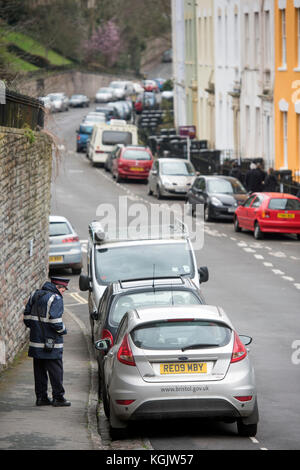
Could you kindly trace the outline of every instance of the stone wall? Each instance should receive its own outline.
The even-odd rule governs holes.
[[[47,279],[48,271],[48,219],[50,212],[52,157],[52,150],[51,141],[47,135],[41,132],[0,127],[0,248],[0,370],[9,365],[13,360],[15,356],[24,346],[28,338],[28,332],[23,323],[23,316],[24,306],[31,292],[42,284]]]

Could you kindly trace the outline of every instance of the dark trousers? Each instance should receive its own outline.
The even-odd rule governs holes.
[[[52,391],[53,399],[59,399],[63,397],[65,392],[63,385],[63,363],[62,359],[38,359],[34,358],[33,361],[34,376],[35,382],[35,391],[37,399],[42,399],[47,397],[48,379],[48,375],[50,380]]]

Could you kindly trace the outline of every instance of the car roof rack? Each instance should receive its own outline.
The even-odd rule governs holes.
[[[111,234],[105,231],[100,221],[95,220],[89,224],[89,233],[92,243],[97,244],[101,244],[114,242],[131,241],[153,240],[182,239],[189,239],[189,234],[187,226],[180,219],[175,219],[173,224],[160,225],[154,226],[156,225],[139,226],[139,231],[138,235],[134,232],[128,226],[124,227],[114,227],[113,232]]]

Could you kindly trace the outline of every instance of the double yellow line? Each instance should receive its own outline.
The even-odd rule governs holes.
[[[77,303],[82,304],[87,304],[88,302],[87,300],[80,296],[80,294],[76,292],[72,292],[74,293],[69,293],[69,294]]]

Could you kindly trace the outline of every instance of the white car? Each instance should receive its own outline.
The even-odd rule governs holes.
[[[101,87],[97,92],[95,96],[95,101],[96,103],[101,102],[108,102],[114,99],[114,91],[112,88],[106,87]]]
[[[226,314],[220,307],[204,305],[182,306],[129,309],[121,320],[113,343],[107,338],[96,341],[95,348],[105,354],[102,389],[104,409],[110,423],[111,438],[120,438],[130,421],[153,419],[185,418],[209,418],[221,421],[237,423],[238,434],[245,437],[255,436],[259,419],[254,371],[246,348],[253,338],[239,336]]]
[[[65,217],[50,215],[49,220],[49,269],[62,268],[71,268],[73,274],[80,274],[82,267],[82,253],[81,244],[78,236],[71,224]]]
[[[64,111],[68,111],[69,109],[69,98],[64,94],[66,93],[51,93],[47,95],[50,99],[52,103],[53,107],[53,111],[61,112]]]

